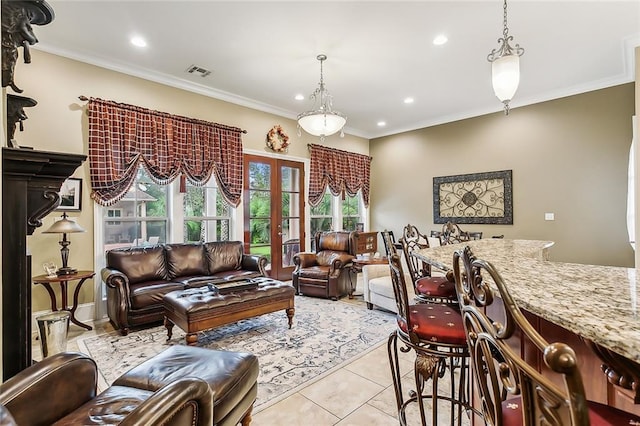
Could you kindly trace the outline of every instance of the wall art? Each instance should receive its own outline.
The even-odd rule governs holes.
[[[433,198],[434,222],[439,225],[450,221],[460,224],[513,224],[512,170],[498,171],[439,177],[433,177]]]

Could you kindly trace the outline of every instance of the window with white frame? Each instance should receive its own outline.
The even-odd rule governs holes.
[[[183,225],[183,238],[184,242],[212,241],[229,241],[231,232],[231,208],[222,196],[218,188],[215,178],[211,178],[209,182],[203,186],[195,186],[187,183],[186,192],[183,197],[183,212],[184,216]]]
[[[341,205],[342,227],[343,230],[356,230],[356,223],[363,223],[362,204],[362,197],[360,191],[354,196],[350,196],[345,193],[344,199],[341,199]]]
[[[168,207],[168,187],[153,182],[144,169],[140,167],[133,185],[124,197],[112,206],[103,210],[103,239],[106,251],[112,248],[153,244],[167,241],[169,216]]]
[[[122,214],[123,210],[119,208],[109,208],[106,212],[106,217],[109,218],[118,219],[122,218]],[[118,220],[108,220],[104,223],[108,226],[118,226],[121,222]]]
[[[319,205],[310,208],[310,224],[311,250],[315,252],[315,234],[320,231],[341,230],[351,231],[356,229],[356,223],[364,223],[364,208],[360,191],[356,196],[351,196],[345,195],[344,200],[341,195],[335,196],[327,189]]]

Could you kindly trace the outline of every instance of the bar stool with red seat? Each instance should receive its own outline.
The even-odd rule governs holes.
[[[606,405],[587,400],[576,354],[570,346],[560,342],[548,343],[530,324],[512,297],[503,279],[491,263],[475,258],[470,247],[466,246],[454,253],[454,272],[461,313],[468,344],[474,379],[480,394],[484,422],[489,425],[528,426],[546,425],[561,426],[631,425],[640,424],[640,417]],[[553,374],[561,376],[565,386],[560,387],[529,364],[510,346],[509,341],[517,333],[531,342]],[[505,322],[494,321],[486,316],[485,311],[498,297],[502,299],[502,312],[495,315]],[[528,353],[532,358],[536,356],[531,349]],[[489,280],[483,279],[485,272]]]
[[[457,297],[455,291],[455,285],[453,281],[453,274],[450,272],[443,276],[433,276],[431,266],[427,263],[420,260],[411,254],[415,251],[429,247],[428,238],[419,232],[416,226],[409,224],[403,228],[403,235],[400,241],[404,253],[416,296],[419,302],[426,302],[441,303],[457,305]]]
[[[467,376],[467,361],[468,355],[466,339],[459,311],[450,305],[431,303],[410,304],[400,258],[397,254],[392,254],[389,258],[390,269],[397,309],[397,327],[389,336],[387,346],[400,424],[407,425],[406,410],[409,404],[416,402],[419,408],[422,426],[427,424],[424,403],[425,399],[432,399],[432,425],[442,425],[442,420],[438,414],[438,401],[443,400],[449,402],[450,425],[462,424],[462,413],[472,409],[469,397],[469,382]],[[416,390],[409,393],[409,398],[405,401],[402,388],[398,349],[404,353],[413,350],[416,354],[414,365],[414,374]],[[449,390],[448,394],[439,394],[439,380],[446,376],[448,370]],[[431,392],[425,395],[425,385],[428,380],[432,381]],[[383,238],[389,238],[388,232],[383,232]]]

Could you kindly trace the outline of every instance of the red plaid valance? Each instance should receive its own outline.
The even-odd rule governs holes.
[[[370,165],[372,158],[368,156],[335,149],[319,145],[310,144],[310,171],[309,204],[315,206],[319,205],[328,185],[332,195],[338,195],[344,192],[351,196],[355,196],[360,189],[362,192],[362,196],[365,206],[369,206],[370,178]]]
[[[137,168],[142,165],[157,184],[168,184],[182,174],[194,185],[203,185],[214,174],[223,197],[233,206],[239,205],[242,192],[243,161],[242,152],[241,129],[204,121],[90,97],[88,105],[89,125],[89,155],[92,192],[91,196],[97,203],[105,206],[114,204],[126,194],[135,179]]]

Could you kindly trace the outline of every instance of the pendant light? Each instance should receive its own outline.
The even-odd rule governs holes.
[[[507,15],[507,0],[504,0],[503,11],[503,37],[498,39],[499,45],[497,49],[493,49],[487,58],[492,65],[492,83],[495,94],[504,105],[505,116],[509,114],[509,103],[517,90],[520,79],[519,58],[524,54],[524,49],[517,44],[513,48],[510,44],[514,37],[508,34]]]

